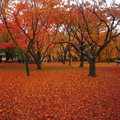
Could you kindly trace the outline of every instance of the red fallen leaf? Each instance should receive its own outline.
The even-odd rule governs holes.
[[[27,77],[24,70],[2,69],[2,67],[7,66],[23,66],[23,64],[10,63],[1,63],[0,66],[0,110],[5,110],[5,111],[0,112],[0,119],[19,119],[23,120],[30,119],[38,119],[42,120],[42,118],[46,118],[60,120],[64,119],[69,120],[73,119],[74,120],[85,120],[89,119],[92,120],[102,119],[100,120],[109,119],[114,120],[114,119],[118,120],[120,111],[119,103],[120,93],[119,95],[120,89],[120,77],[119,73],[120,67],[113,63],[109,65],[105,63],[97,63],[97,71],[99,76],[92,78],[86,75],[88,71],[87,68],[89,64],[85,63],[86,69],[73,69],[51,70],[40,70],[42,71],[35,70],[31,71],[31,76]],[[43,67],[68,67],[60,63],[43,63]],[[75,62],[72,66],[79,66],[79,63]],[[34,67],[36,65],[30,65],[30,67]]]

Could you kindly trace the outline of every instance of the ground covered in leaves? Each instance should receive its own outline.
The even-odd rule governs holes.
[[[40,70],[31,69],[31,77],[26,77],[24,69],[12,69],[12,67],[16,65],[18,67],[24,65],[13,63],[0,63],[0,120],[120,120],[120,66],[115,64],[97,63],[97,77],[93,78],[87,76],[88,72],[88,65],[86,64],[85,68],[81,69],[76,68],[72,69],[72,67],[68,69],[63,69],[68,66],[60,63],[44,63],[43,65],[47,69]],[[52,67],[52,66],[57,67],[62,69],[51,70],[47,68]],[[78,63],[74,63],[73,66],[78,66]],[[30,66],[34,68],[34,64]]]

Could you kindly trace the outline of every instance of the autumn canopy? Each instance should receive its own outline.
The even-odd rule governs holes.
[[[29,66],[28,64],[32,62],[36,64],[37,69],[41,69],[42,65],[42,62],[46,60],[51,61],[57,61],[55,60],[62,61],[64,64],[67,59],[70,66],[72,60],[80,60],[80,67],[83,67],[83,62],[86,61],[89,63],[89,73],[88,75],[93,77],[96,76],[96,61],[109,60],[114,60],[117,56],[119,52],[119,38],[120,32],[119,28],[120,24],[120,9],[119,4],[113,2],[109,5],[106,1],[100,0],[98,1],[94,0],[90,2],[89,1],[83,2],[85,1],[69,0],[65,1],[59,0],[0,0],[0,23],[1,21],[0,28],[0,49],[5,50],[10,49],[15,48],[14,53],[15,53],[17,48],[17,53],[23,60],[26,66],[27,75],[29,75]],[[7,52],[9,55],[13,54]]]

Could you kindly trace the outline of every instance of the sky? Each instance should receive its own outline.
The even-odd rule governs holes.
[[[120,0],[102,0],[105,1],[109,4],[113,2],[115,2],[119,4],[120,4]],[[70,0],[63,0],[67,2],[68,1]],[[78,1],[82,1],[80,0],[75,0]],[[93,1],[91,0],[87,0],[88,1]],[[87,1],[85,0],[83,0],[83,1]],[[73,0],[71,0],[71,1],[72,1]],[[98,0],[96,0],[96,1],[97,1]],[[99,0],[99,1],[100,1],[101,0]]]

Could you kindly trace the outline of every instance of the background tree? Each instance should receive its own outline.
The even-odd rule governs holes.
[[[14,43],[21,53],[21,55],[25,56],[26,65],[27,71],[29,71],[28,66],[28,60],[29,62],[28,54],[30,53],[32,56],[33,57],[38,69],[41,69],[41,63],[43,59],[43,57],[47,52],[51,45],[51,41],[54,40],[55,36],[56,27],[52,21],[52,18],[50,17],[52,9],[59,3],[58,0],[54,1],[46,1],[42,0],[42,1],[33,0],[27,1],[17,1],[17,2],[9,0],[5,3],[3,3],[1,13],[2,13],[2,17],[1,17],[4,24],[5,24],[9,34],[12,39]],[[11,29],[11,25],[14,26],[12,25],[16,26],[17,31],[19,31],[19,38],[17,39],[15,39],[12,33],[13,33]],[[19,45],[19,41],[23,41],[22,45],[24,48],[24,49]],[[14,6],[14,9],[11,9],[11,7],[13,8]],[[54,34],[54,38],[53,36]]]
[[[73,36],[79,41],[75,43],[69,42],[67,43],[69,44],[75,48],[78,52],[84,54],[86,57],[88,61],[89,65],[89,76],[93,76],[92,77],[96,76],[96,68],[95,64],[96,60],[104,49],[108,46],[112,39],[113,38],[117,37],[120,33],[113,34],[120,22],[113,12],[112,6],[108,7],[105,2],[101,1],[99,2],[93,1],[93,3],[85,2],[79,3],[78,1],[74,1],[77,3],[75,5],[71,5],[69,8],[70,15],[75,16],[76,19],[71,19],[69,20],[71,24],[70,28],[71,28],[72,31],[70,35],[72,37],[74,32],[75,35]],[[79,49],[80,48],[76,47],[80,45],[81,38],[82,38],[84,45],[84,46],[83,50]],[[114,7],[114,11],[118,11],[118,9]],[[70,21],[71,20],[73,21]]]
[[[9,35],[7,30],[6,29],[4,24],[0,24],[1,29],[0,30],[0,42],[1,46],[0,44],[1,47],[0,47],[2,51],[0,52],[7,54],[5,55],[6,59],[6,62],[8,62],[10,58],[11,58],[11,59],[13,63],[13,57],[14,59],[16,52],[15,54],[15,49],[16,49],[13,42],[12,41],[10,36]],[[15,34],[14,37],[17,37]]]
[[[28,3],[25,3],[25,9],[23,6],[22,8],[20,7],[24,5],[20,3],[16,6],[16,11],[14,12],[14,16],[15,22],[18,28],[19,29],[21,30],[24,37],[26,41],[27,46],[30,46],[29,52],[33,58],[37,66],[37,69],[41,69],[41,64],[49,49],[49,52],[52,46],[53,48],[52,43],[55,39],[56,34],[57,30],[57,27],[54,22],[52,17],[51,16],[52,12],[54,12],[54,7],[58,5],[58,1],[38,1],[30,0],[32,1],[28,1]],[[21,14],[22,11],[22,16]],[[30,44],[31,42],[31,46]]]
[[[14,22],[13,15],[15,8],[14,10],[16,3],[15,5],[16,2],[15,1],[7,0],[6,1],[2,0],[0,3],[0,9],[1,7],[0,12],[1,17],[0,15],[0,17],[3,24],[5,24],[7,30],[11,38],[11,39],[16,47],[19,51],[21,55],[24,59],[25,60],[26,70],[27,76],[29,76],[30,75],[28,63],[28,55],[27,54],[30,48],[31,44],[32,43],[29,44],[28,49],[27,51],[23,51],[22,48],[21,49],[17,41],[18,40],[14,37],[13,33],[15,32],[16,33],[16,30],[17,30],[18,33],[19,30],[18,29],[13,29],[12,28]],[[11,8],[12,6],[12,10]]]

